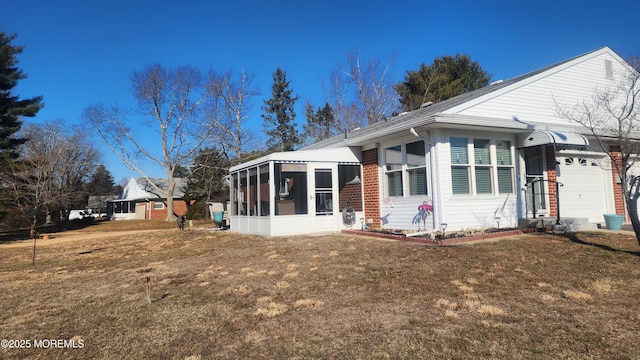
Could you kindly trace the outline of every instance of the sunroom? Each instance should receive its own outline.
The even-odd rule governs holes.
[[[342,147],[338,148],[274,153],[230,168],[230,205],[228,209],[232,231],[270,236],[289,235],[339,231],[361,225],[357,222],[363,217],[363,197],[361,155],[359,148]]]

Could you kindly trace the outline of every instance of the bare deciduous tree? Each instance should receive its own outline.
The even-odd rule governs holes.
[[[573,105],[566,105],[555,99],[557,115],[574,122],[586,129],[604,152],[608,154],[613,168],[620,180],[628,214],[639,244],[640,244],[640,222],[638,214],[638,200],[640,196],[640,174],[634,165],[639,164],[640,154],[640,62],[638,58],[630,60],[625,72],[614,74],[618,81],[612,82],[609,86],[595,90],[592,96]]]
[[[385,64],[374,57],[367,62],[362,62],[359,49],[350,51],[347,55],[347,66],[340,65],[330,73],[330,87],[328,91],[328,97],[341,126],[348,131],[360,126],[373,124],[387,119],[397,108],[397,95],[393,88],[394,80],[391,76],[390,72],[394,57],[393,55]]]
[[[330,75],[330,83],[328,89],[325,89],[336,118],[336,123],[338,132],[343,132],[352,130],[366,125],[366,116],[361,106],[358,106],[358,102],[355,102],[350,95],[350,88],[349,77],[340,70],[334,69]]]
[[[97,166],[99,159],[99,153],[88,140],[89,138],[82,128],[66,128],[61,120],[38,125],[33,124],[26,127],[20,134],[30,140],[19,147],[20,159],[9,164],[10,168],[2,181],[12,189],[14,205],[26,214],[36,209],[50,213],[61,213],[64,218],[68,217],[69,210],[84,205],[86,193],[85,184]]]
[[[167,195],[167,221],[175,220],[173,196],[175,188],[174,172],[179,165],[188,163],[190,159],[208,138],[213,129],[213,123],[205,116],[204,105],[211,95],[207,90],[201,73],[193,67],[188,66],[166,69],[158,64],[153,64],[140,71],[133,72],[131,79],[135,96],[138,101],[141,117],[132,121],[128,120],[127,115],[115,106],[110,108],[100,105],[88,107],[84,113],[85,119],[94,125],[98,133],[110,149],[130,168],[148,180],[159,193]],[[168,189],[161,189],[151,181],[141,166],[142,159],[160,166],[165,170],[168,182]],[[154,140],[149,130],[154,128],[159,137],[158,145],[147,146],[149,140]]]
[[[255,138],[255,133],[248,129],[246,124],[251,106],[251,99],[259,93],[252,86],[253,76],[248,74],[243,70],[237,77],[230,71],[223,73],[217,73],[212,70],[209,74],[207,84],[210,93],[215,95],[207,107],[207,114],[215,123],[216,135],[214,139],[221,148],[223,154],[229,159],[235,159],[239,162],[248,147],[250,148]]]

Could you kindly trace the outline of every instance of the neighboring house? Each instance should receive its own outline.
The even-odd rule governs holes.
[[[88,198],[87,209],[91,210],[92,214],[94,214],[96,218],[100,218],[106,215],[107,207],[109,202],[119,199],[117,195],[110,195],[108,196],[89,196]]]
[[[557,103],[572,105],[591,96],[594,90],[621,79],[629,65],[609,48],[605,47],[568,60],[434,104],[425,104],[422,108],[313,145],[298,151],[272,154],[231,168],[231,230],[268,235],[299,234],[368,226],[392,229],[436,231],[446,227],[448,232],[467,228],[514,227],[522,219],[542,216],[557,217],[556,197],[558,193],[562,218],[582,218],[591,223],[602,223],[604,213],[624,214],[621,187],[616,181],[607,154],[590,142],[584,129],[556,115]]]
[[[134,177],[128,182],[119,198],[108,202],[108,208],[107,212],[110,219],[115,220],[146,219],[166,219],[167,215],[166,200],[166,190],[168,187],[168,183],[167,179],[161,178],[150,178],[152,182],[163,190],[161,193],[144,178],[138,178]],[[186,203],[183,199],[186,185],[186,180],[182,178],[175,178],[175,187],[173,195],[174,201],[174,211],[175,215],[184,215],[187,211]]]

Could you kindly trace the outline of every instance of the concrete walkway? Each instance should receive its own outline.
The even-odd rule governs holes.
[[[590,231],[609,232],[622,234],[631,236],[635,236],[635,232],[634,232],[631,224],[623,224],[621,228],[621,230],[611,230],[607,229],[604,227],[600,229],[594,230],[588,230]]]

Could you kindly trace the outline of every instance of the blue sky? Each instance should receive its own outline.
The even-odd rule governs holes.
[[[585,1],[376,1],[326,0],[322,1],[248,0],[225,1],[111,0],[32,0],[4,1],[0,6],[0,30],[19,35],[13,44],[26,46],[17,65],[30,77],[21,81],[14,92],[22,98],[43,95],[46,106],[34,119],[26,119],[25,123],[62,119],[73,124],[80,123],[83,108],[97,103],[135,107],[129,81],[132,72],[157,62],[167,66],[193,65],[205,71],[209,69],[244,71],[255,75],[254,85],[262,94],[254,99],[250,122],[261,132],[261,100],[269,98],[273,72],[279,66],[286,72],[294,93],[300,96],[296,110],[298,124],[304,123],[304,105],[308,100],[318,106],[325,102],[322,85],[336,65],[344,62],[350,50],[360,48],[363,60],[372,57],[384,60],[395,54],[392,72],[399,82],[406,72],[443,55],[467,54],[493,76],[494,80],[507,79],[607,45],[623,57],[640,56],[640,40],[637,20],[640,4],[637,0]],[[117,181],[137,174],[129,170],[96,139],[96,144],[102,151],[105,164]],[[163,171],[145,163],[144,167],[151,176],[164,176]]]

